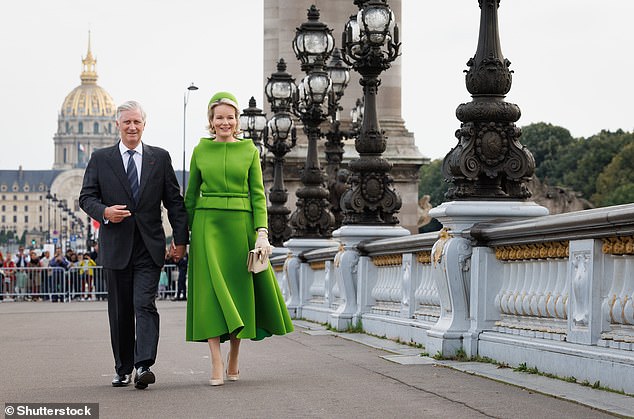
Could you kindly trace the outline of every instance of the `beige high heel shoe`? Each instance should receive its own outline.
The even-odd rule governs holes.
[[[221,378],[217,379],[212,378],[209,380],[209,384],[212,386],[219,386],[224,384],[224,380],[222,376]],[[213,366],[212,368],[212,375],[213,373]],[[224,366],[223,364],[223,368],[224,370]]]
[[[229,360],[230,354],[227,354],[227,368],[225,372],[228,381],[238,381],[239,379],[239,371],[235,374],[229,374],[228,370]]]

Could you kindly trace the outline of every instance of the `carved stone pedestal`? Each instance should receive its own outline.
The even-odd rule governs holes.
[[[477,304],[480,301],[491,301],[499,288],[499,276],[492,277],[494,270],[490,272],[482,272],[491,262],[491,255],[474,246],[468,231],[474,224],[499,219],[511,220],[528,218],[548,215],[548,210],[532,202],[516,201],[450,201],[432,209],[429,214],[440,221],[445,228],[432,250],[432,261],[433,277],[436,282],[440,298],[441,312],[439,321],[428,331],[426,349],[431,354],[439,353],[446,357],[454,356],[458,349],[464,349],[468,356],[477,356],[477,338],[479,333],[492,324],[492,315]],[[478,269],[477,274],[472,275],[472,269]],[[478,260],[471,260],[474,255]]]

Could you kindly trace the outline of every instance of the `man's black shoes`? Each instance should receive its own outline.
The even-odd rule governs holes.
[[[154,373],[147,367],[142,366],[142,367],[137,368],[135,378],[134,377],[135,388],[139,389],[143,389],[147,388],[149,384],[155,383],[156,379]]]
[[[112,386],[115,387],[124,387],[131,383],[131,374],[126,374],[122,375],[116,374],[113,379],[112,382]]]

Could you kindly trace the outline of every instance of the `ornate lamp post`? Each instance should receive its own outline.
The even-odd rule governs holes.
[[[90,216],[87,216],[86,221],[86,251],[89,252],[91,251],[92,243],[92,234],[91,227],[92,221]]]
[[[331,89],[331,81],[323,66],[334,47],[334,41],[330,29],[319,21],[319,11],[313,4],[308,11],[308,21],[302,24],[296,31],[296,35],[293,41],[293,49],[306,75],[301,81],[295,97],[293,111],[302,121],[308,140],[308,148],[306,162],[301,174],[302,187],[296,192],[298,198],[296,208],[290,219],[293,230],[292,237],[317,238],[330,238],[335,219],[329,208],[329,192],[324,187],[324,176],[320,167],[317,151],[317,143],[321,135],[320,125],[327,117],[326,101]]]
[[[249,107],[243,110],[243,113],[239,116],[240,127],[245,133],[247,138],[251,138],[259,152],[261,164],[263,165],[265,160],[264,155],[263,140],[267,123],[266,117],[262,110],[256,107],[256,101],[254,97],[251,97],[249,101]]]
[[[397,58],[400,45],[394,15],[385,0],[355,0],[354,2],[360,9],[357,15],[353,15],[347,23],[343,35],[343,60],[362,76],[360,83],[363,87],[364,97],[364,116],[359,135],[355,142],[355,147],[361,157],[348,165],[352,173],[349,180],[351,188],[345,192],[341,202],[344,214],[343,224],[393,225],[398,223],[395,213],[401,208],[401,199],[393,186],[393,180],[390,175],[391,164],[381,157],[386,148],[386,140],[379,126],[376,108],[376,97],[380,80],[378,76]]]
[[[47,201],[47,227],[46,244],[50,243],[51,239],[51,231],[50,233],[51,226],[50,210],[51,202],[52,198],[53,200],[53,195],[50,194],[50,191],[48,191],[46,197],[45,197]]]
[[[57,217],[58,199],[56,198],[56,194],[53,194],[53,196],[51,200],[53,207],[54,211],[54,215],[53,219],[54,223],[53,230],[55,233],[57,230]]]
[[[58,199],[59,203],[58,204],[60,220],[59,237],[59,245],[64,253],[66,249],[64,242],[64,222],[66,219],[64,215],[65,209],[65,205],[63,201]]]
[[[185,176],[186,170],[186,110],[190,91],[195,91],[199,88],[192,83],[187,88],[184,94],[183,107],[183,150],[182,183],[181,187],[182,189],[182,194],[184,194],[186,190],[187,186],[185,183],[186,179],[186,174]]]
[[[332,82],[332,88],[328,103],[329,130],[325,135],[327,140],[325,145],[326,161],[326,172],[328,176],[328,187],[330,195],[331,210],[335,218],[335,223],[334,228],[340,227],[343,219],[343,216],[340,205],[340,199],[347,188],[346,183],[348,171],[339,172],[344,153],[343,140],[347,138],[352,138],[353,133],[349,131],[343,131],[340,127],[339,113],[342,109],[339,102],[350,79],[350,74],[349,69],[342,60],[340,50],[335,48],[326,69]]]
[[[504,97],[510,90],[512,82],[512,73],[509,69],[510,61],[503,57],[500,44],[497,15],[499,0],[480,1],[481,14],[479,38],[475,56],[467,62],[469,69],[466,73],[466,86],[473,98],[471,102],[459,105],[455,114],[462,123],[460,128],[455,134],[459,142],[446,156],[443,161],[443,173],[445,178],[454,184],[446,194],[449,199],[461,200],[468,199],[483,200],[528,199],[531,195],[526,185],[534,173],[535,164],[532,154],[518,141],[522,131],[513,124],[520,118],[520,110],[518,106],[504,101]]]
[[[268,123],[268,131],[270,138],[265,134],[264,139],[264,146],[275,155],[273,161],[274,167],[273,184],[269,192],[269,200],[271,204],[268,208],[269,226],[269,236],[273,245],[279,247],[290,238],[292,232],[289,223],[289,215],[291,211],[285,206],[288,196],[283,177],[284,156],[296,145],[296,132],[290,112],[292,100],[297,89],[292,76],[286,72],[286,62],[281,58],[277,65],[277,71],[270,76],[265,87],[265,93],[271,106],[271,110],[275,113]]]

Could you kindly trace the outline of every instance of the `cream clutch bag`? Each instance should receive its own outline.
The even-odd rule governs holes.
[[[269,262],[269,255],[257,248],[249,251],[247,262],[248,271],[254,273],[258,273],[268,268]]]

